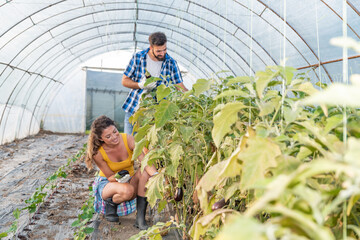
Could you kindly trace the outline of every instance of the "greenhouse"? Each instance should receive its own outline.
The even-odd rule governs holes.
[[[217,0],[199,1],[193,0],[149,1],[81,0],[35,1],[0,0],[0,180],[0,239],[245,239],[360,239],[360,93],[360,2],[355,0]],[[131,179],[121,179],[123,170]]]

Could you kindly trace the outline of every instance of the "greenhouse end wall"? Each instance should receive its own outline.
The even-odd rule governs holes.
[[[85,90],[86,92],[85,84],[85,72],[81,70],[78,70],[71,75],[67,80],[67,84],[64,85],[57,94],[53,96],[53,100],[50,104],[45,117],[43,121],[43,129],[48,131],[60,133],[85,133],[85,118],[86,114],[85,109]]]

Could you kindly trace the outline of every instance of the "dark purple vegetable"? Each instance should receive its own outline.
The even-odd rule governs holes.
[[[224,198],[222,198],[222,199],[216,202],[212,205],[212,209],[213,211],[224,207],[225,206],[225,202],[226,203]]]
[[[174,200],[178,202],[182,200],[183,196],[183,189],[179,187],[177,187],[175,193]]]

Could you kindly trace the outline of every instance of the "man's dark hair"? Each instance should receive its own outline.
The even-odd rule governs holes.
[[[151,46],[160,46],[164,45],[167,41],[166,35],[162,32],[156,32],[152,33],[149,37],[149,42]]]

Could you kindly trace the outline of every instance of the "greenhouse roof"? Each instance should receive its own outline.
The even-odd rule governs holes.
[[[2,0],[0,4],[0,134],[0,143],[4,142],[4,132],[8,121],[17,122],[11,132],[17,132],[14,137],[22,137],[32,133],[45,117],[47,110],[62,88],[71,81],[70,73],[86,60],[103,53],[119,50],[135,50],[148,48],[148,34],[157,31],[163,31],[168,37],[168,53],[197,78],[207,78],[217,71],[228,70],[227,75],[251,75],[269,65],[280,65],[286,58],[286,64],[305,71],[316,81],[328,83],[342,80],[342,69],[343,49],[330,45],[330,38],[346,35],[358,41],[360,37],[360,2],[353,0],[344,1],[306,0],[301,1],[289,0],[276,1],[272,0],[224,0],[208,1],[166,0],[151,1],[145,0],[125,1],[105,0],[101,1],[91,0],[76,1],[72,0],[36,0],[32,1]],[[349,51],[349,73],[355,71],[359,65],[359,56],[354,52]],[[24,114],[25,110],[29,115]]]

